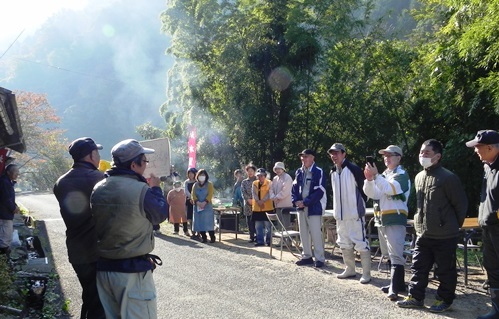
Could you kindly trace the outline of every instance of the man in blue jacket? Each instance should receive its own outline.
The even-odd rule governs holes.
[[[326,206],[325,176],[322,169],[317,166],[314,161],[315,157],[315,151],[308,149],[304,149],[299,155],[303,165],[296,172],[291,194],[293,204],[298,210],[298,216],[299,230],[303,249],[302,258],[295,263],[298,265],[309,265],[314,264],[315,267],[320,268],[324,266],[325,259],[324,250],[324,244],[322,232],[322,216]],[[312,244],[314,247],[314,251],[312,255]],[[315,256],[315,263],[312,257]]]
[[[18,166],[14,164],[10,164],[5,169],[5,173],[0,178],[0,254],[6,254],[8,257],[10,253],[10,245],[12,241],[13,231],[13,219],[15,214],[20,212],[19,208],[15,202],[15,194],[14,185],[19,174],[19,170]]]
[[[90,137],[83,137],[75,140],[70,144],[68,150],[74,161],[72,168],[57,180],[54,186],[53,191],[59,203],[61,215],[66,225],[66,243],[69,260],[78,278],[82,288],[82,305],[80,319],[105,319],[105,313],[99,298],[96,283],[97,241],[95,226],[90,207],[90,196],[95,185],[104,178],[104,174],[97,169],[99,165],[101,145],[95,143]]]

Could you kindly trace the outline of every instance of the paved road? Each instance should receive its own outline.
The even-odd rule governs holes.
[[[334,275],[339,273],[341,265],[338,261],[328,259],[326,268],[319,270],[309,267],[297,267],[292,262],[292,258],[282,261],[269,258],[268,247],[256,249],[248,244],[242,239],[236,240],[228,233],[222,243],[210,244],[202,244],[180,236],[162,236],[157,238],[155,253],[163,258],[164,265],[156,270],[154,275],[158,293],[158,310],[159,318],[294,318],[418,318],[475,318],[477,314],[484,313],[487,299],[483,293],[460,289],[458,297],[453,306],[453,310],[439,315],[424,310],[400,309],[391,302],[379,291],[379,287],[387,282],[386,274],[374,273],[375,277],[371,284],[362,285],[356,280],[337,280]],[[58,206],[54,196],[50,194],[26,194],[18,196],[18,201],[28,208],[36,219],[46,225],[56,270],[60,275],[64,298],[71,300],[70,311],[74,317],[78,318],[80,303],[80,292],[79,284],[67,259],[65,244],[65,227],[58,211]],[[434,286],[428,291],[427,306],[434,302]],[[171,225],[163,226],[170,229]]]

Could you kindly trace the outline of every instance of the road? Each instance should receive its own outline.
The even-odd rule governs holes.
[[[165,318],[282,318],[415,318],[476,318],[477,314],[485,313],[487,298],[484,294],[466,290],[460,291],[451,311],[441,314],[432,314],[426,309],[402,309],[390,302],[378,288],[387,282],[387,275],[373,271],[374,279],[370,284],[362,285],[356,280],[339,280],[334,276],[341,271],[342,265],[336,260],[328,260],[325,268],[318,270],[311,267],[298,267],[289,259],[282,261],[269,257],[268,247],[253,248],[243,239],[236,240],[228,233],[220,243],[203,244],[181,236],[157,236],[155,253],[163,259],[164,265],[156,269],[154,274],[158,295],[158,318]],[[26,194],[17,196],[17,201],[29,209],[35,219],[45,223],[53,256],[55,269],[59,273],[64,298],[70,300],[70,313],[77,319],[81,304],[79,283],[68,261],[65,245],[65,226],[59,214],[57,201],[52,194]],[[435,288],[430,287],[426,301],[428,307],[434,300]],[[164,226],[170,229],[171,225]]]

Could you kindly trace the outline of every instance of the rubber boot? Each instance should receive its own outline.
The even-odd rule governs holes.
[[[388,295],[387,297],[392,301],[396,301],[398,298],[398,294],[399,292],[403,292],[405,289],[405,273],[404,266],[402,265],[392,265],[391,272],[391,283],[389,288]]]
[[[490,291],[491,298],[492,308],[490,312],[484,315],[476,317],[478,318],[476,319],[499,319],[499,289],[495,288],[491,288]]]
[[[367,251],[364,251],[360,252],[361,263],[363,272],[362,275],[361,279],[358,281],[362,284],[365,284],[371,281],[371,273],[370,275],[371,269],[371,253],[368,249]]]
[[[342,249],[342,255],[344,263],[346,267],[344,271],[340,274],[337,275],[337,278],[342,279],[354,277],[356,276],[355,265],[355,259],[354,250],[352,249]]]
[[[381,289],[383,293],[388,293],[390,286],[391,285],[385,285],[387,286],[383,286],[379,289]],[[390,269],[392,268],[391,261],[392,260],[388,259],[388,268]],[[391,274],[391,278],[393,278],[393,274]]]
[[[214,231],[209,231],[210,241],[210,243],[215,243],[216,240],[215,233]]]
[[[206,231],[202,231],[200,232],[202,239],[202,243],[206,243],[207,242],[207,238]]]

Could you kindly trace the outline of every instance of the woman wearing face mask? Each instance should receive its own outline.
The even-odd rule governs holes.
[[[208,174],[205,169],[200,169],[196,175],[196,182],[193,187],[191,195],[193,206],[194,204],[193,225],[193,231],[201,233],[202,241],[203,243],[207,242],[207,237],[206,232],[208,231],[211,243],[215,243],[214,222],[214,214],[212,205],[212,201],[214,190],[213,184],[209,180]]]
[[[179,229],[180,223],[182,223],[185,236],[190,236],[188,229],[187,221],[186,208],[185,204],[186,198],[185,190],[182,187],[182,183],[179,181],[175,181],[173,184],[174,188],[168,192],[167,197],[167,201],[169,205],[170,209],[169,214],[169,222],[174,224],[174,234],[179,234]]]
[[[191,231],[192,229],[193,209],[193,205],[191,199],[191,194],[195,181],[196,183],[195,177],[197,173],[197,169],[195,168],[189,168],[187,171],[187,180],[184,181],[184,189],[186,196],[186,200],[187,218],[188,223],[191,225]],[[191,238],[192,239],[200,240],[199,234],[196,234],[193,230]]]

